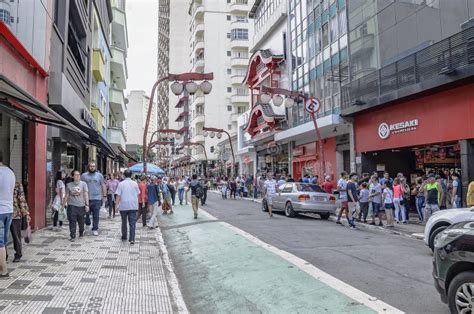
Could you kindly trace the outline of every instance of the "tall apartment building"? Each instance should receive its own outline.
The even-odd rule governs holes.
[[[173,1],[173,5],[170,7],[170,0],[158,0],[159,3],[158,8],[158,57],[157,80],[169,73],[170,47],[170,13],[171,7],[175,6],[174,2],[180,3],[180,1]],[[157,107],[158,117],[158,129],[167,129],[169,126],[169,111],[168,107],[169,101],[169,84],[165,81],[158,85],[157,91],[158,109]],[[181,36],[184,36],[184,27],[181,31]]]
[[[244,79],[249,56],[249,40],[253,33],[253,25],[248,22],[248,14],[250,6],[247,0],[212,1],[208,0],[192,0],[189,8],[190,20],[189,29],[191,33],[191,39],[189,44],[190,52],[189,58],[190,62],[190,70],[200,72],[214,72],[213,91],[205,96],[199,92],[191,98],[190,113],[190,137],[193,142],[204,144],[209,160],[216,160],[218,156],[216,146],[225,138],[212,138],[203,136],[203,126],[223,129],[236,136],[238,115],[248,110],[250,100],[248,90],[242,83]],[[205,159],[204,151],[198,146],[193,149],[194,158],[201,161]]]
[[[133,90],[128,95],[128,103],[126,137],[127,151],[131,152],[135,152],[138,146],[143,146],[143,134],[149,106],[150,97],[146,95],[145,91]],[[157,130],[157,110],[152,110],[148,131],[147,140],[149,142],[153,133]],[[152,108],[156,108],[156,103],[154,103]]]

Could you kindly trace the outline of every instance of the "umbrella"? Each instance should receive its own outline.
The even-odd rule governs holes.
[[[147,163],[147,172],[153,174],[157,174],[164,175],[165,173],[161,168],[153,164],[149,163]],[[128,170],[132,171],[134,173],[143,173],[144,171],[143,167],[143,163],[140,163],[140,162],[128,168]]]

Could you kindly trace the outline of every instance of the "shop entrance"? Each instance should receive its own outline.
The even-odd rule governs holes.
[[[460,145],[455,141],[450,143],[442,143],[398,149],[364,153],[362,155],[362,171],[370,173],[377,171],[381,177],[384,171],[388,171],[392,177],[401,172],[409,179],[409,183],[415,183],[416,177],[429,173],[439,174],[444,178],[455,172],[461,174],[461,162]]]

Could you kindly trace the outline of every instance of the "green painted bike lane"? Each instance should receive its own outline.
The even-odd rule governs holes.
[[[226,224],[206,215],[201,211],[197,220],[193,219],[191,206],[176,206],[174,215],[160,215],[159,222],[167,248],[172,260],[184,298],[190,311],[196,313],[225,313],[229,312],[250,313],[371,313],[377,312],[358,302],[315,278],[292,263],[241,235]]]

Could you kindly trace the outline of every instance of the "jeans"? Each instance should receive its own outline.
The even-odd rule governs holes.
[[[393,202],[395,209],[395,219],[398,223],[400,221],[400,217],[403,222],[404,222],[408,219],[406,219],[406,214],[405,207],[402,205],[401,204],[402,199],[400,198],[395,198],[394,197]]]
[[[83,236],[84,230],[84,215],[86,215],[85,207],[79,207],[71,205],[68,205],[68,209],[70,218],[69,223],[70,236],[73,240],[76,236],[76,224],[80,225],[79,226],[79,236]]]
[[[151,219],[150,217],[149,225],[154,228],[156,227],[157,218],[159,214],[160,207],[159,206],[159,202],[155,202],[154,204],[150,205],[149,206],[151,214]]]
[[[182,205],[184,198],[184,194],[185,190],[184,188],[180,188],[179,190],[178,188],[178,198],[180,202],[180,205]]]
[[[203,191],[203,195],[201,199],[201,205],[205,205],[207,198],[207,188],[204,188]]]
[[[460,197],[457,195],[455,195],[452,204],[453,202],[453,208],[461,208],[462,206],[461,197]]]
[[[173,207],[175,205],[176,191],[174,190],[169,192],[171,193],[171,196],[172,203]]]
[[[146,226],[147,210],[147,204],[139,203],[139,209],[138,216],[136,220],[139,220],[141,216],[142,220],[142,225],[145,226]]]
[[[90,210],[86,215],[85,223],[88,227],[89,226],[91,225],[90,215],[92,214],[93,218],[92,224],[92,231],[95,231],[99,229],[99,221],[100,209],[102,205],[102,200],[90,200],[89,202],[89,206]]]
[[[230,197],[231,199],[233,195],[234,199],[236,198],[236,190],[235,189],[231,189],[230,192]]]
[[[256,185],[253,189],[253,198],[256,199],[258,195],[258,191]]]
[[[59,222],[59,226],[62,226],[63,225],[63,221],[60,221],[59,218],[59,211],[56,211],[55,209],[53,216],[53,226],[56,227],[58,226],[58,222]]]
[[[22,256],[22,246],[21,225],[21,219],[13,219],[11,223],[10,229],[12,236],[14,249],[15,251],[15,258],[21,258]]]
[[[423,196],[417,196],[416,199],[416,207],[417,211],[420,221],[423,221],[424,219],[424,212],[423,208],[425,203],[425,197]]]
[[[113,194],[107,194],[107,203],[109,210],[109,216],[112,216],[112,213],[114,218],[115,216],[115,198]]]
[[[0,248],[5,247],[7,242],[8,242],[8,235],[11,223],[12,223],[12,213],[3,213],[5,214],[0,214]]]
[[[127,217],[130,230],[129,231],[129,236],[128,240],[131,241],[135,241],[135,235],[137,216],[137,210],[122,210],[121,212],[120,210],[122,226],[121,224],[122,241],[127,239]]]
[[[425,204],[424,211],[424,222],[427,222],[433,213],[434,213],[440,210],[440,208],[438,204]]]

